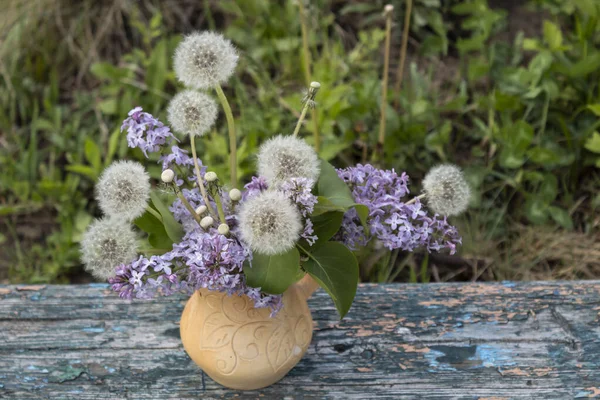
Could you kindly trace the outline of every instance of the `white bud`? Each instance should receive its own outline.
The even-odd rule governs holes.
[[[171,183],[173,180],[175,175],[173,170],[169,169],[167,169],[163,171],[161,175],[161,180],[165,183]]]
[[[226,224],[220,224],[218,227],[218,233],[222,235],[226,235],[229,233],[230,229],[228,225]]]
[[[384,12],[386,15],[392,12],[393,12],[394,8],[395,7],[391,4],[387,4],[384,8]]]
[[[322,85],[318,82],[314,81],[310,83],[310,87],[315,89],[319,89],[321,86]]]
[[[231,189],[229,193],[229,196],[232,201],[240,201],[242,197],[242,194],[240,190],[235,188],[233,189]]]
[[[213,182],[217,180],[218,178],[217,174],[211,170],[204,175],[204,179],[208,182]]]
[[[208,216],[206,216],[201,220],[200,225],[202,228],[207,229],[213,225],[214,221],[212,217]]]
[[[203,205],[198,206],[195,211],[197,215],[203,215],[207,210],[207,206]]]

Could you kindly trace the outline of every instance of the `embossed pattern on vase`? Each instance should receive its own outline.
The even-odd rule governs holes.
[[[226,386],[243,389],[254,389],[270,385],[283,377],[299,361],[306,351],[312,337],[312,319],[305,299],[296,287],[291,287],[284,295],[284,307],[275,317],[271,318],[269,309],[255,309],[251,300],[244,296],[228,296],[223,293],[202,290],[190,299],[182,317],[181,326],[182,341],[190,357],[210,376],[216,381]]]

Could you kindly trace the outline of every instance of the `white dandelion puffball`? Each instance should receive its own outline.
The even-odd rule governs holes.
[[[167,117],[169,122],[175,131],[182,134],[191,135],[202,136],[210,131],[216,120],[218,110],[215,101],[209,96],[203,93],[193,90],[186,90],[177,94],[170,102],[167,111]]]
[[[148,174],[144,168],[140,163],[132,161],[115,161],[102,173],[96,186],[96,197],[102,210],[107,216],[121,218],[127,221],[131,221],[136,218],[142,215],[146,209],[151,187]]]
[[[187,86],[199,89],[205,89],[214,87],[219,84],[226,82],[232,76],[238,61],[238,56],[236,50],[229,40],[225,39],[222,35],[212,32],[195,32],[185,37],[176,49],[174,57],[174,69],[178,80]]]
[[[265,178],[270,187],[278,187],[284,182],[292,178],[307,178],[317,183],[320,171],[320,162],[316,153],[304,140],[291,136],[287,136],[279,135],[265,142],[260,148],[258,154],[258,173]]]
[[[239,213],[239,222],[241,238],[252,250],[262,254],[269,255],[281,254],[292,248],[300,236],[302,226],[300,213],[296,207],[283,193],[276,191],[265,191],[242,203]]]
[[[470,198],[470,189],[459,167],[449,164],[443,164],[435,167],[428,172],[423,181],[423,190],[426,195],[427,204],[436,213],[447,216],[458,215],[467,209]]]
[[[93,222],[83,236],[81,243],[81,257],[82,261],[85,265],[85,269],[98,279],[105,280],[111,277],[115,276],[115,269],[118,265],[128,263],[134,260],[137,256],[136,236],[130,225],[121,219],[115,218],[104,218]]]

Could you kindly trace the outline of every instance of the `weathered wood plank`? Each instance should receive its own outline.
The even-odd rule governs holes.
[[[600,397],[600,282],[563,282],[559,283],[437,284],[423,285],[361,285],[354,306],[346,319],[338,322],[334,308],[326,294],[320,291],[309,301],[315,322],[315,332],[310,349],[298,366],[277,385],[254,392],[238,392],[225,389],[203,375],[182,350],[178,332],[178,322],[186,298],[178,296],[147,302],[129,303],[117,298],[103,285],[27,287],[0,286],[0,398],[65,399],[99,399],[254,398],[428,398],[435,399],[534,398],[555,399]]]

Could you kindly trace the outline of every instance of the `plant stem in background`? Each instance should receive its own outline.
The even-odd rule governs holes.
[[[296,0],[299,8],[299,14],[301,26],[303,53],[303,59],[305,78],[306,84],[309,85],[312,81],[311,65],[312,63],[308,37],[308,29],[305,11],[303,3],[303,0]],[[313,124],[313,131],[315,151],[318,153],[320,149],[320,136],[318,128],[318,117],[317,110],[313,108],[311,117]]]
[[[190,135],[192,153],[194,164],[197,181],[198,186],[206,206],[212,216],[216,218],[217,216],[210,203],[209,200],[204,183],[202,178],[197,156],[196,152],[195,139],[195,135]]]
[[[298,135],[301,126],[305,118],[307,112],[309,108],[314,108],[315,104],[314,100],[318,91],[320,87],[320,82],[311,82],[308,91],[302,101],[303,101],[304,105],[302,111],[295,128],[293,135],[294,137]]]
[[[420,195],[413,198],[407,202],[406,201],[405,205],[409,205],[415,203],[417,200],[418,199],[420,200],[426,197],[426,194],[424,193]]]
[[[386,33],[384,55],[384,66],[382,82],[382,89],[380,119],[378,141],[376,151],[374,152],[374,156],[382,160],[383,146],[384,146],[386,122],[387,98],[389,67],[391,40],[391,30],[393,10],[393,5],[387,4],[384,9],[384,15],[386,19]]]
[[[232,188],[237,188],[238,183],[237,178],[237,140],[235,128],[235,124],[231,108],[229,103],[220,85],[215,86],[216,91],[225,113],[227,121],[228,127],[230,147],[230,158],[231,180],[231,184]]]
[[[399,100],[401,87],[403,79],[404,71],[404,67],[406,58],[407,46],[409,33],[411,12],[412,8],[412,0],[406,0],[405,18],[404,23],[402,41],[400,59],[396,75],[396,80],[394,90],[396,98],[394,104],[395,108],[397,108],[399,104]]]

